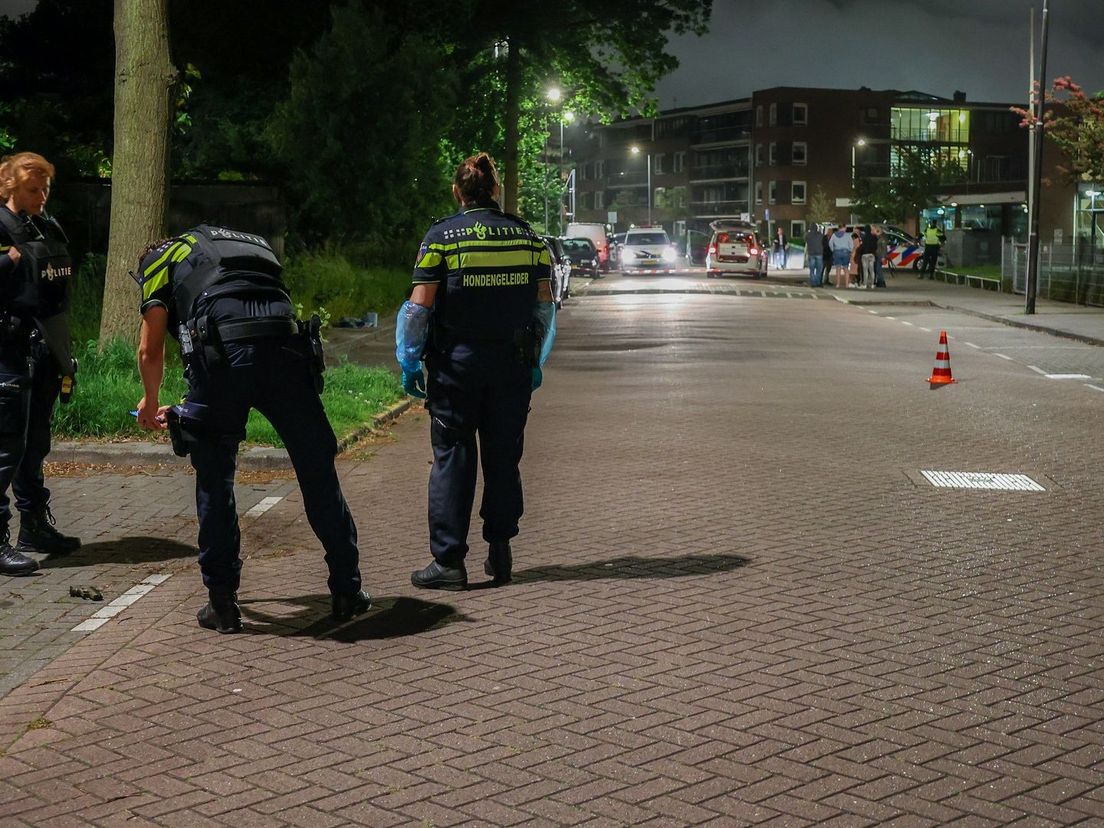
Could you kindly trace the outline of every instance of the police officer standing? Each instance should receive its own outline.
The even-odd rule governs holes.
[[[427,397],[434,461],[429,480],[429,528],[432,563],[411,575],[413,585],[420,588],[461,590],[468,586],[465,561],[478,464],[483,468],[484,492],[480,512],[488,554],[483,570],[499,585],[512,580],[511,538],[517,535],[524,504],[519,467],[531,394],[542,382],[541,368],[555,337],[555,320],[550,283],[550,261],[546,246],[524,221],[501,211],[496,202],[500,182],[492,157],[484,153],[466,159],[457,169],[451,190],[460,212],[433,225],[424,238],[414,271],[411,297],[398,312],[395,353],[403,372],[403,386],[412,396]],[[424,353],[428,389],[421,362]]]
[[[334,618],[343,622],[370,609],[371,599],[361,588],[356,528],[341,489],[335,467],[337,442],[320,400],[323,364],[317,317],[309,323],[298,322],[281,277],[281,266],[266,239],[253,234],[204,225],[150,247],[141,257],[136,278],[142,289],[142,316],[138,360],[145,395],[138,404],[138,424],[147,429],[169,428],[177,454],[188,454],[196,474],[199,564],[210,601],[196,614],[200,626],[223,633],[241,632],[241,616],[236,594],[240,583],[240,537],[234,492],[235,460],[250,408],[256,408],[271,422],[287,448],[300,486],[309,523],[325,549]],[[178,406],[159,406],[166,332],[179,340],[189,390],[185,402]]]
[[[63,376],[70,385],[76,367],[70,356],[65,313],[72,271],[65,233],[45,212],[55,169],[43,156],[24,151],[0,160],[0,283],[0,574],[26,575],[38,570],[39,563],[27,553],[65,554],[80,548],[80,539],[57,532],[49,505],[50,493],[44,484],[43,463],[50,450],[50,431],[54,405],[61,393]],[[9,546],[11,509],[7,492],[10,486],[22,519],[16,548]]]
[[[919,269],[920,273],[917,278],[923,278],[926,273],[928,279],[934,279],[934,274],[936,270],[942,244],[946,237],[935,221],[930,221],[928,226],[923,235],[924,248]]]

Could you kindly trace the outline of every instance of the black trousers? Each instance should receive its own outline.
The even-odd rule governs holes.
[[[929,245],[925,246],[920,267],[920,272],[934,275],[937,266],[941,245]]]
[[[524,508],[519,465],[524,449],[524,434],[531,396],[531,367],[520,360],[516,348],[504,343],[482,343],[475,345],[457,345],[445,353],[433,351],[427,354],[427,407],[432,417],[431,433],[434,461],[429,480],[428,511],[431,553],[442,565],[456,565],[464,560],[469,548],[467,541],[475,495],[477,466],[482,465],[484,491],[479,514],[483,521],[482,537],[489,543],[515,538]]]
[[[8,489],[13,491],[17,511],[23,513],[36,512],[48,503],[51,494],[44,484],[43,463],[51,448],[51,426],[54,407],[60,392],[59,368],[51,354],[41,345],[32,346],[26,341],[0,342],[0,527],[6,527],[12,518]]]
[[[329,572],[328,585],[331,593],[352,593],[361,589],[357,530],[342,491],[335,467],[336,439],[314,387],[307,347],[298,336],[225,345],[226,359],[210,369],[200,361],[187,368],[189,387],[183,424],[191,440],[190,460],[196,474],[199,562],[204,584],[212,591],[235,592],[240,584],[240,535],[234,490],[236,455],[250,409],[255,408],[269,420],[286,446],[300,487],[309,524],[323,546]]]

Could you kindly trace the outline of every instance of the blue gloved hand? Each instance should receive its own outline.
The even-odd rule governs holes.
[[[542,384],[543,378],[542,369],[539,367],[532,367],[531,384],[531,391],[536,391]]]
[[[424,373],[421,369],[414,371],[402,370],[402,385],[405,392],[410,396],[422,399],[426,398],[426,385]]]

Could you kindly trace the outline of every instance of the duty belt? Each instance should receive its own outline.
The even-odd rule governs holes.
[[[255,339],[294,335],[298,333],[298,327],[293,319],[266,319],[232,323],[220,323],[217,327],[219,339],[224,343]]]

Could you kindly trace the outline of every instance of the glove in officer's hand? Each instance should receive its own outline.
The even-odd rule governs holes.
[[[543,379],[542,369],[539,367],[532,367],[531,384],[531,391],[535,391],[541,387]]]
[[[422,399],[426,398],[426,386],[424,372],[420,370],[412,372],[404,370],[402,374],[402,385],[405,392],[410,396]]]

